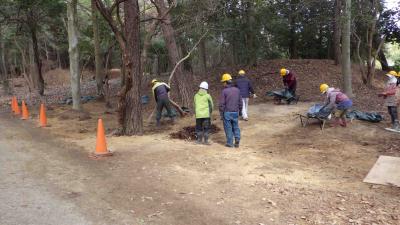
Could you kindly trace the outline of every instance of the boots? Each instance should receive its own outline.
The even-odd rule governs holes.
[[[156,126],[158,129],[161,125],[161,124],[160,120],[157,120],[156,122]]]
[[[345,118],[341,118],[341,123],[339,124],[343,127],[347,127],[347,123]]]
[[[336,127],[340,125],[342,125],[342,123],[340,119],[340,118],[335,117],[335,119],[333,123],[329,125],[332,127]]]
[[[198,132],[197,135],[196,144],[202,144],[203,134],[202,132]]]
[[[209,141],[209,135],[210,134],[206,133],[204,135],[204,144],[207,145],[211,145],[211,143]]]
[[[239,144],[240,144],[239,140],[235,140],[234,146],[235,148],[239,148]]]
[[[400,131],[400,124],[398,120],[395,120],[392,126],[392,130],[393,129],[397,131]]]

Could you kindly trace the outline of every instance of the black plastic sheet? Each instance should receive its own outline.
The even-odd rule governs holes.
[[[311,118],[328,119],[332,112],[332,110],[328,108],[323,108],[323,105],[321,104],[314,104],[314,105],[310,107],[307,113],[307,117]]]
[[[384,119],[383,116],[378,113],[374,112],[364,112],[356,110],[354,110],[346,114],[346,117],[351,119],[355,119],[359,120],[366,121],[374,123],[377,123],[383,120]]]
[[[275,97],[286,100],[292,99],[294,96],[286,89],[281,89],[283,90],[270,91],[265,94],[268,96]]]

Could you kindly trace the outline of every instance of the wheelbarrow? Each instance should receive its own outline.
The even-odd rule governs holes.
[[[316,120],[319,122],[320,128],[321,130],[325,130],[324,129],[326,122],[332,118],[332,109],[330,109],[324,108],[322,104],[316,104],[311,107],[310,107],[308,111],[305,115],[303,114],[297,114],[299,117],[302,127],[306,127],[309,123],[310,120]]]

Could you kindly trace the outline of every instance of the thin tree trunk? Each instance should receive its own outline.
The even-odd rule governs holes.
[[[365,70],[364,66],[365,66],[360,54],[360,51],[361,39],[355,32],[354,35],[356,37],[357,41],[356,53],[359,65],[359,67],[361,75],[362,80],[364,84],[367,84],[367,79]]]
[[[390,69],[390,66],[389,65],[384,51],[382,50],[381,50],[378,55],[378,59],[382,66],[382,70],[387,71],[391,70]]]
[[[297,41],[296,28],[296,17],[294,13],[292,14],[290,14],[288,19],[289,21],[289,30],[290,34],[289,39],[289,55],[290,59],[297,59],[298,57]],[[299,3],[298,0],[291,0],[290,2],[290,6],[291,12],[295,12],[297,11],[296,7]]]
[[[335,9],[334,20],[334,36],[333,34],[334,56],[335,64],[338,65],[340,64],[341,58],[341,48],[340,44],[341,34],[341,12],[342,0],[335,0],[334,5]]]
[[[148,58],[148,52],[150,45],[151,47],[151,42],[152,38],[155,34],[155,32],[158,22],[157,20],[153,20],[153,21],[148,28],[146,35],[143,42],[143,46],[141,66],[142,70],[144,74],[149,71],[146,71]]]
[[[4,91],[7,94],[11,94],[11,90],[10,85],[8,79],[8,74],[5,57],[5,42],[2,38],[1,33],[0,31],[0,51],[1,57],[0,55],[1,61],[1,72],[0,70],[1,75],[1,79]]]
[[[201,72],[204,73],[207,71],[207,59],[206,44],[206,40],[202,40],[199,45],[200,64]]]
[[[32,91],[34,88],[34,83],[32,77],[28,72],[26,68],[27,68],[27,62],[26,58],[25,53],[22,48],[19,44],[15,38],[14,37],[14,41],[15,45],[19,51],[21,56],[21,66],[23,75],[26,80],[27,84],[28,84],[29,92],[33,92]]]
[[[374,0],[372,2],[373,9],[372,7],[372,18],[370,22],[369,26],[367,29],[367,45],[368,49],[367,70],[367,79],[368,77],[367,84],[368,86],[372,86],[373,81],[374,77],[375,63],[375,58],[373,54],[373,48],[374,38],[376,31],[376,25],[377,21],[376,17],[377,13],[377,2],[378,1]]]
[[[143,120],[142,115],[141,92],[141,87],[142,77],[140,60],[141,56],[140,51],[140,14],[138,0],[128,0],[124,2],[125,24],[129,24],[129,28],[127,27],[125,31],[126,43],[127,51],[125,52],[126,58],[125,64],[126,68],[126,75],[125,92],[121,97],[120,101],[122,106],[120,113],[122,113],[123,129],[123,133],[127,135],[135,135],[143,133]]]
[[[342,40],[342,65],[343,85],[343,89],[346,94],[350,97],[352,97],[353,96],[352,87],[351,54],[350,38],[351,30],[351,0],[345,0],[345,3],[343,15]]]
[[[248,59],[247,64],[251,66],[255,66],[257,63],[257,55],[256,36],[254,31],[254,27],[253,27],[256,22],[255,23],[253,0],[247,0],[247,10],[246,17],[248,24],[248,28],[249,32],[247,32],[247,45],[249,49],[249,55]]]
[[[60,54],[59,49],[56,49],[57,59],[58,68],[61,69],[62,68]]]
[[[38,76],[37,67],[35,63],[34,53],[32,41],[29,41],[28,44],[28,52],[29,62],[28,69],[29,77],[31,77],[32,82],[34,89],[38,90],[37,89],[38,85]]]
[[[75,110],[81,110],[81,105],[80,100],[81,96],[80,91],[80,87],[79,64],[79,55],[78,42],[79,44],[77,25],[77,0],[69,0],[67,3],[68,28],[69,55],[70,63],[71,86],[71,90],[73,103],[72,108]]]
[[[94,48],[95,60],[95,73],[97,88],[97,93],[99,96],[103,95],[102,89],[103,85],[104,73],[102,66],[101,58],[100,45],[99,35],[98,22],[98,15],[95,0],[91,0],[92,19],[93,33]]]
[[[167,8],[166,8],[164,0],[152,0],[156,7],[158,12],[159,17],[164,18],[161,22],[161,27],[168,51],[169,62],[172,66],[176,65],[180,58],[178,49],[176,41],[174,34],[174,29],[171,24],[172,24],[171,17]],[[182,106],[187,107],[191,105],[192,100],[190,92],[191,92],[190,83],[190,79],[184,72],[182,65],[179,65],[176,71],[175,81],[178,87],[178,91],[180,96],[181,96],[181,100]]]
[[[37,74],[36,79],[36,88],[37,88],[40,95],[44,95],[44,81],[42,73],[42,62],[40,58],[40,54],[38,46],[37,34],[36,25],[31,25],[30,28],[31,35],[33,48],[33,53],[34,59],[36,66],[36,70]]]

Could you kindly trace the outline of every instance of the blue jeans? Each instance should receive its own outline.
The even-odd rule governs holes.
[[[223,117],[224,130],[226,135],[227,141],[227,145],[232,146],[233,146],[233,136],[238,143],[240,140],[240,131],[238,119],[239,119],[239,113],[237,112],[224,112]]]

